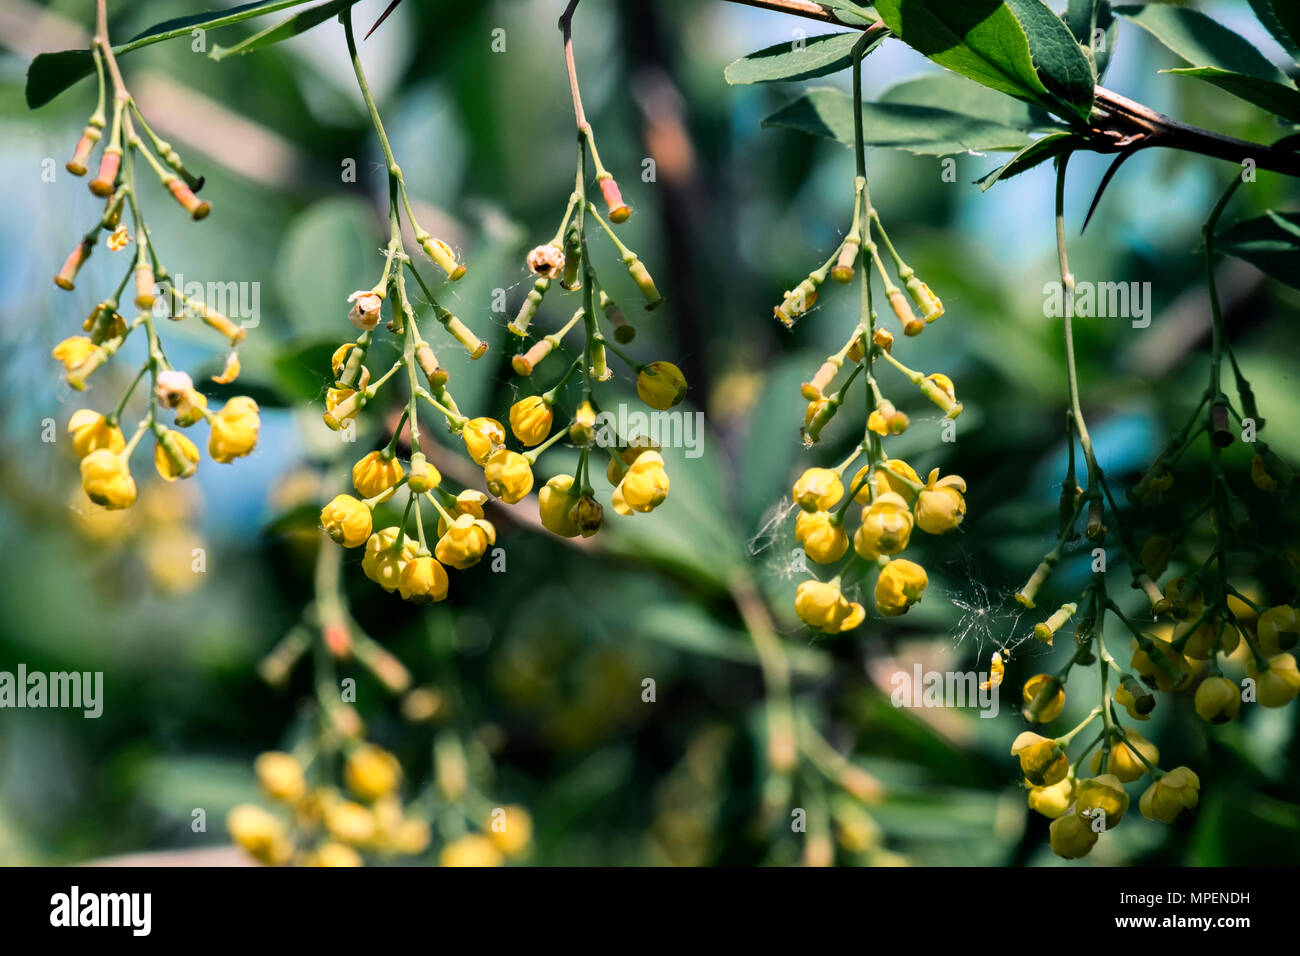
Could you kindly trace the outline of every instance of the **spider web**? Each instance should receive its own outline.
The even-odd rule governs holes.
[[[1026,642],[1032,639],[1032,631],[1027,628],[1022,630],[1020,625],[1026,609],[1014,600],[1015,586],[997,587],[990,585],[969,553],[961,548],[961,568],[950,583],[948,599],[961,613],[951,633],[954,645],[961,647],[969,642],[973,643],[978,662],[996,653],[1004,663]]]

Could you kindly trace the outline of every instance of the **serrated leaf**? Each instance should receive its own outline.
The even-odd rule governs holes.
[[[1250,76],[1277,83],[1287,83],[1287,77],[1247,40],[1207,15],[1187,8],[1158,5],[1116,7],[1114,11],[1145,29],[1166,47],[1195,67],[1214,67],[1227,73]]]
[[[824,76],[846,68],[850,65],[852,48],[862,35],[857,33],[834,33],[773,45],[734,61],[725,68],[724,75],[727,82],[734,85],[779,81],[795,81]],[[882,37],[873,42],[867,52],[881,42]]]
[[[210,11],[167,20],[151,26],[123,44],[113,46],[114,54],[119,57],[141,47],[190,34],[193,29],[210,30],[304,4],[310,0],[259,0],[220,11]],[[93,60],[89,50],[70,50],[40,54],[34,58],[28,70],[25,94],[28,107],[35,110],[51,101],[60,93],[94,72]]]
[[[1257,17],[1270,33],[1286,50],[1296,62],[1300,64],[1300,6],[1292,0],[1249,0]]]
[[[330,0],[330,2],[294,14],[231,47],[214,46],[208,57],[219,62],[230,56],[250,53],[295,37],[336,16],[342,11],[354,5],[360,0]]]
[[[876,8],[882,19],[897,36],[936,63],[998,91],[1051,109],[1057,106],[1040,77],[1031,56],[1028,34],[1007,3],[996,0],[972,0],[956,3],[939,0],[878,0]]]
[[[868,145],[900,148],[921,154],[938,156],[971,151],[1020,149],[1032,141],[1028,130],[985,120],[948,110],[902,103],[863,103],[864,139]],[[837,89],[815,88],[762,121],[764,127],[785,127],[836,140],[849,146],[854,144],[853,104],[851,96]]]
[[[1281,213],[1270,211],[1261,216],[1238,222],[1219,233],[1214,244],[1215,251],[1245,260],[1273,278],[1293,288],[1300,289],[1300,213]]]
[[[976,184],[985,192],[998,181],[1015,176],[1072,149],[1081,148],[1086,144],[1085,138],[1072,132],[1058,131],[1047,135],[1037,140],[1020,150],[1011,160],[977,180]]]
[[[1098,82],[1104,76],[1114,51],[1118,35],[1118,24],[1108,0],[1069,0],[1063,19],[1072,34],[1087,54],[1093,57]]]
[[[846,23],[867,26],[879,21],[879,16],[868,8],[848,0],[819,0],[821,6],[832,9],[840,20]]]
[[[1096,83],[1096,75],[1094,63],[1075,40],[1065,23],[1040,0],[1007,0],[1007,4],[1024,29],[1028,40],[1031,57],[1041,79],[1048,90],[1079,117],[1086,120],[1091,113]]]
[[[1267,110],[1291,122],[1300,123],[1300,91],[1293,86],[1274,82],[1247,75],[1225,71],[1214,67],[1196,67],[1167,70],[1171,74],[1199,78],[1237,97]]]

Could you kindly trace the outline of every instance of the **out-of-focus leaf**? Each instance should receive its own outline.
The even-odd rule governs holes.
[[[294,14],[277,23],[230,47],[215,45],[209,55],[211,59],[219,61],[233,55],[246,54],[292,38],[315,27],[355,4],[359,0],[330,0],[330,2]]]
[[[1067,26],[1087,55],[1092,55],[1098,80],[1104,76],[1114,51],[1118,35],[1118,24],[1108,0],[1069,0],[1063,18]],[[1095,8],[1095,23],[1093,18]]]
[[[306,503],[295,507],[274,517],[263,529],[264,535],[268,537],[277,537],[291,531],[297,530],[318,528],[321,523],[321,514],[320,507],[314,503]]]
[[[635,628],[638,634],[682,650],[730,661],[757,666],[759,661],[753,646],[747,639],[715,621],[701,609],[691,605],[682,604],[673,606],[660,605],[651,608],[636,619]],[[803,677],[818,678],[825,676],[830,668],[829,657],[814,648],[785,644],[785,651],[793,672]]]
[[[863,104],[865,142],[870,145],[894,147],[925,155],[943,155],[971,151],[1018,150],[1032,142],[1028,131],[938,108],[898,103],[876,103]],[[850,146],[854,143],[853,99],[841,90],[817,87],[765,119],[762,126],[786,127],[837,140]]]
[[[1115,8],[1115,12],[1144,28],[1170,50],[1194,66],[1214,67],[1227,73],[1240,74],[1278,83],[1286,83],[1286,77],[1247,40],[1204,13],[1183,7],[1149,4],[1144,6],[1128,5]]]
[[[1225,71],[1215,67],[1195,67],[1167,70],[1172,74],[1200,78],[1239,98],[1263,108],[1287,120],[1300,123],[1300,90],[1289,84],[1278,83],[1252,76]]]
[[[1262,216],[1236,223],[1219,233],[1213,245],[1216,251],[1235,256],[1249,262],[1273,278],[1295,288],[1300,288],[1300,213],[1281,213],[1270,211]]]
[[[1249,0],[1256,15],[1276,40],[1283,46],[1296,62],[1300,64],[1300,6],[1292,0]]]
[[[363,202],[347,199],[331,199],[312,205],[292,221],[285,238],[275,274],[278,279],[278,291],[293,328],[298,335],[316,339],[340,333],[348,312],[347,296],[354,290],[371,286],[382,268],[375,219]]]
[[[339,343],[331,340],[317,342],[294,348],[277,356],[272,363],[277,379],[277,384],[289,395],[298,401],[318,401],[329,384],[331,356]]]
[[[776,44],[755,52],[734,61],[726,67],[724,74],[728,83],[733,85],[780,81],[795,81],[823,76],[847,68],[851,61],[851,51],[861,35],[857,33],[835,33]],[[883,39],[883,35],[873,42],[864,53],[874,49]]]

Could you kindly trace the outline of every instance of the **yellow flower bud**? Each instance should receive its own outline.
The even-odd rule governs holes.
[[[270,798],[294,805],[306,795],[306,782],[302,766],[295,757],[287,753],[273,751],[260,754],[256,759],[254,765],[255,772],[263,789]]]
[[[514,404],[509,410],[509,421],[512,432],[524,445],[530,447],[541,443],[549,435],[553,421],[553,413],[551,407],[538,395],[524,398]]]
[[[1269,473],[1265,462],[1262,456],[1257,455],[1252,459],[1250,472],[1252,483],[1260,490],[1266,492],[1276,491],[1279,483]]]
[[[1122,819],[1129,806],[1130,799],[1118,777],[1112,774],[1105,774],[1078,782],[1077,791],[1076,812],[1084,823],[1090,827],[1100,813],[1104,830],[1113,829]]]
[[[1097,842],[1099,834],[1091,830],[1088,823],[1080,819],[1077,813],[1067,811],[1053,821],[1049,828],[1049,838],[1051,847],[1054,853],[1066,859],[1077,859],[1086,856]]]
[[[835,634],[855,628],[862,622],[865,616],[864,607],[859,603],[849,601],[842,595],[838,578],[830,582],[823,582],[812,579],[802,581],[796,589],[795,606],[796,615],[807,625],[830,634]]]
[[[533,828],[530,814],[523,807],[513,805],[501,808],[505,813],[500,817],[494,815],[487,825],[488,837],[498,850],[508,856],[518,856],[526,850],[531,842]]]
[[[366,542],[372,532],[372,514],[370,509],[361,501],[349,495],[341,494],[332,499],[322,510],[320,519],[322,526],[329,537],[336,542],[348,548],[357,547]]]
[[[570,510],[569,517],[571,521],[583,537],[591,537],[599,531],[603,524],[603,506],[591,495],[586,495],[581,497],[575,502]]]
[[[1211,676],[1202,681],[1195,692],[1194,701],[1196,712],[1209,723],[1218,724],[1230,722],[1238,715],[1242,704],[1240,691],[1236,684],[1229,680],[1220,676]]]
[[[115,453],[120,452],[125,448],[125,440],[120,428],[115,425],[110,425],[106,417],[90,409],[80,409],[73,414],[68,424],[68,430],[72,438],[74,450],[79,458],[84,458],[92,452],[103,448]]]
[[[889,401],[885,400],[870,413],[868,420],[868,429],[884,437],[895,436],[903,433],[909,427],[910,421],[907,415],[900,411]]]
[[[91,500],[102,507],[113,510],[129,507],[136,500],[137,490],[124,455],[104,447],[92,452],[82,459],[80,468],[83,489]]]
[[[209,455],[216,461],[229,464],[236,458],[248,455],[256,445],[260,428],[259,410],[255,401],[245,396],[235,396],[228,400],[224,407],[210,419]]]
[[[449,584],[445,569],[438,561],[426,554],[413,557],[402,566],[398,579],[398,592],[403,599],[419,604],[437,602],[446,598]]]
[[[869,486],[861,483],[864,475],[870,466],[865,466],[856,473],[850,485],[852,487],[861,487],[854,499],[860,504],[870,504],[872,490],[878,496],[887,492],[893,492],[901,496],[910,506],[915,500],[922,483],[919,476],[911,466],[901,459],[889,459],[876,469]]]
[[[569,495],[575,479],[572,475],[562,474],[552,477],[538,493],[539,513],[543,526],[552,533],[568,538],[576,537],[581,533],[571,517],[571,512],[576,502],[576,496]]]
[[[188,478],[195,473],[200,456],[199,450],[187,436],[176,430],[166,430],[155,446],[155,466],[158,473],[165,481],[173,481],[179,478]]]
[[[395,790],[401,778],[401,768],[395,756],[382,748],[372,744],[362,744],[349,754],[344,767],[344,777],[349,789],[364,801],[371,803]]]
[[[670,482],[665,470],[662,457],[655,451],[643,451],[632,463],[613,492],[612,503],[616,512],[627,517],[634,512],[647,513],[660,505],[669,494]]]
[[[1069,770],[1069,760],[1061,746],[1054,740],[1043,737],[1035,733],[1026,731],[1021,733],[1012,743],[1011,754],[1018,757],[1022,772],[1031,785],[1038,787],[1049,787],[1065,779]]]
[[[441,484],[442,477],[437,468],[428,463],[426,456],[421,452],[416,452],[411,456],[410,465],[410,474],[408,480],[408,488],[415,494],[424,494]]]
[[[1032,722],[1049,723],[1057,718],[1065,707],[1066,695],[1060,681],[1050,674],[1042,673],[1032,677],[1023,685],[1022,694],[1024,703],[1023,714],[1026,720]],[[1043,699],[1039,700],[1041,694]]]
[[[495,527],[487,521],[468,514],[458,515],[436,544],[434,554],[438,561],[459,570],[467,569],[479,561],[489,546],[495,544]]]
[[[385,494],[395,487],[404,475],[404,470],[400,462],[395,458],[385,458],[381,451],[371,451],[355,463],[352,469],[352,479],[355,488],[362,498],[375,498]]]
[[[1217,617],[1211,617],[1198,625],[1195,621],[1184,621],[1175,626],[1174,641],[1179,641],[1191,631],[1182,644],[1182,653],[1187,658],[1197,660],[1209,660],[1219,651],[1229,655],[1239,644],[1240,636],[1236,627]]]
[[[1154,821],[1172,823],[1186,811],[1194,809],[1198,805],[1200,783],[1197,775],[1187,767],[1180,766],[1154,780],[1140,798],[1139,809],[1143,816]]]
[[[895,492],[885,492],[878,495],[862,515],[862,524],[854,536],[854,549],[863,559],[874,560],[880,556],[897,554],[907,547],[913,525],[913,516],[906,500]]]
[[[397,527],[389,527],[371,535],[367,541],[362,561],[363,572],[373,581],[391,592],[398,587],[400,576],[406,563],[415,557],[418,551],[418,543],[410,539]]]
[[[1159,762],[1159,748],[1134,730],[1126,730],[1127,741],[1117,739],[1112,740],[1109,758],[1103,771],[1101,747],[1094,752],[1089,762],[1091,772],[1095,775],[1101,772],[1112,774],[1124,782],[1131,782],[1138,779],[1147,772],[1147,764],[1154,766]]]
[[[491,839],[480,834],[468,834],[448,843],[440,853],[440,865],[444,867],[497,867],[503,863],[503,855]]]
[[[305,865],[312,867],[363,867],[363,861],[361,857],[354,849],[336,841],[325,841],[315,848],[306,858]]]
[[[72,336],[58,343],[52,351],[52,357],[63,364],[67,373],[66,378],[69,384],[79,391],[85,389],[85,379],[102,361],[101,349],[87,336]]]
[[[1132,652],[1131,666],[1146,684],[1165,692],[1185,689],[1192,683],[1193,674],[1185,658],[1168,642],[1155,638],[1149,638],[1149,644],[1142,646],[1135,637],[1130,644]]]
[[[887,617],[899,616],[907,612],[911,606],[920,601],[928,584],[928,576],[921,566],[907,559],[894,559],[881,570],[875,589],[875,600],[877,611]]]
[[[806,512],[827,511],[840,501],[844,493],[844,488],[840,477],[834,470],[815,467],[806,470],[794,484],[792,491],[794,501]]]
[[[1155,698],[1140,684],[1127,675],[1116,689],[1114,696],[1116,703],[1124,707],[1132,719],[1144,721],[1150,719],[1150,713],[1155,707]]]
[[[943,534],[955,529],[964,519],[966,507],[963,495],[966,489],[965,481],[960,476],[952,475],[940,479],[938,468],[931,470],[924,487],[918,494],[915,505],[916,524],[924,531],[931,534]]]
[[[796,521],[796,538],[809,558],[821,564],[828,564],[839,560],[848,549],[848,537],[841,524],[834,523],[830,512],[800,512]]]
[[[655,361],[646,366],[639,372],[637,380],[637,392],[642,401],[650,407],[660,410],[666,410],[680,403],[686,394],[687,384],[685,377],[677,366],[665,361]]]
[[[492,453],[484,463],[485,478],[488,490],[494,496],[509,504],[514,504],[523,499],[533,489],[534,477],[528,459],[516,452],[502,448]]]
[[[251,804],[241,804],[232,809],[226,819],[227,828],[233,840],[257,860],[270,865],[285,865],[292,855],[293,847],[280,820],[262,807]]]
[[[466,423],[462,430],[461,435],[472,460],[477,464],[483,465],[490,455],[504,445],[506,438],[503,426],[494,419],[482,417],[473,419]]]
[[[1288,605],[1279,605],[1268,609],[1260,614],[1257,625],[1258,642],[1264,654],[1271,657],[1295,646],[1300,635],[1300,618],[1295,609]]]
[[[374,813],[368,808],[354,801],[336,799],[324,808],[324,820],[326,828],[333,837],[341,842],[355,846],[364,846],[372,843],[375,839],[377,827]]]
[[[569,431],[570,440],[577,445],[586,445],[593,439],[596,420],[596,413],[590,402],[583,402],[575,413],[574,419]]]
[[[1296,658],[1287,653],[1270,656],[1267,660],[1267,669],[1261,670],[1252,656],[1246,663],[1246,675],[1256,681],[1256,700],[1263,706],[1272,708],[1284,706],[1300,694],[1300,672],[1297,668]]]
[[[1051,820],[1061,816],[1071,804],[1074,798],[1075,781],[1067,776],[1056,783],[1048,786],[1031,787],[1028,794],[1028,807]]]

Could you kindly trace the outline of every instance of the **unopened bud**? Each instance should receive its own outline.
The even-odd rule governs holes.
[[[664,299],[657,290],[653,279],[643,263],[634,255],[626,264],[629,275],[637,285],[646,301],[645,311],[653,311],[663,304]]]
[[[463,277],[466,272],[466,267],[457,261],[454,253],[448,244],[439,239],[433,239],[425,233],[416,238],[426,255],[437,265],[446,272],[450,281],[456,281]]]
[[[1064,626],[1077,610],[1077,603],[1066,603],[1044,621],[1034,625],[1034,636],[1038,641],[1051,645],[1055,635],[1060,628]]]
[[[196,222],[207,217],[211,211],[211,203],[199,199],[185,181],[179,177],[173,177],[165,183],[167,187],[175,199]]]
[[[94,148],[101,138],[101,130],[92,124],[85,128],[76,146],[73,156],[65,165],[66,170],[71,174],[79,177],[86,175],[88,168],[87,163]]]
[[[910,337],[920,334],[925,328],[925,322],[915,316],[905,295],[896,288],[889,291],[888,296],[891,307],[903,327],[904,334]]]
[[[110,146],[104,151],[96,178],[90,182],[89,187],[92,194],[104,198],[113,194],[120,169],[122,154],[121,148]]]
[[[801,394],[807,400],[812,402],[822,397],[825,390],[833,379],[839,367],[835,362],[827,359],[820,367],[810,381],[801,384]]]
[[[74,280],[80,269],[92,252],[94,245],[93,240],[83,239],[74,250],[70,253],[61,269],[54,279],[55,284],[64,290],[72,290],[74,286]]]
[[[1211,409],[1211,438],[1214,444],[1221,448],[1227,447],[1233,443],[1234,437],[1229,427],[1229,413],[1226,404],[1216,402]]]
[[[416,349],[415,354],[417,363],[431,387],[439,387],[445,385],[449,378],[449,372],[440,366],[432,347],[425,343],[421,343]]]
[[[517,315],[507,326],[508,330],[519,337],[524,337],[530,324],[542,302],[551,280],[547,277],[542,277],[535,280],[533,289],[527,295]],[[548,246],[544,248],[555,248]]]
[[[845,239],[836,262],[831,271],[831,278],[841,284],[850,282],[854,274],[854,265],[859,255],[861,241],[857,235],[851,235]]]
[[[636,332],[635,328],[629,324],[623,312],[602,288],[600,292],[600,306],[606,318],[614,327],[614,339],[621,344],[628,344],[635,338]]]
[[[631,216],[631,210],[623,201],[618,185],[612,176],[607,175],[599,180],[601,192],[609,211],[608,215],[611,222],[618,224],[626,221]]]
[[[155,277],[152,267],[147,263],[140,263],[135,270],[135,284],[136,292],[134,301],[137,307],[144,309],[151,309],[156,299],[155,288]]]

